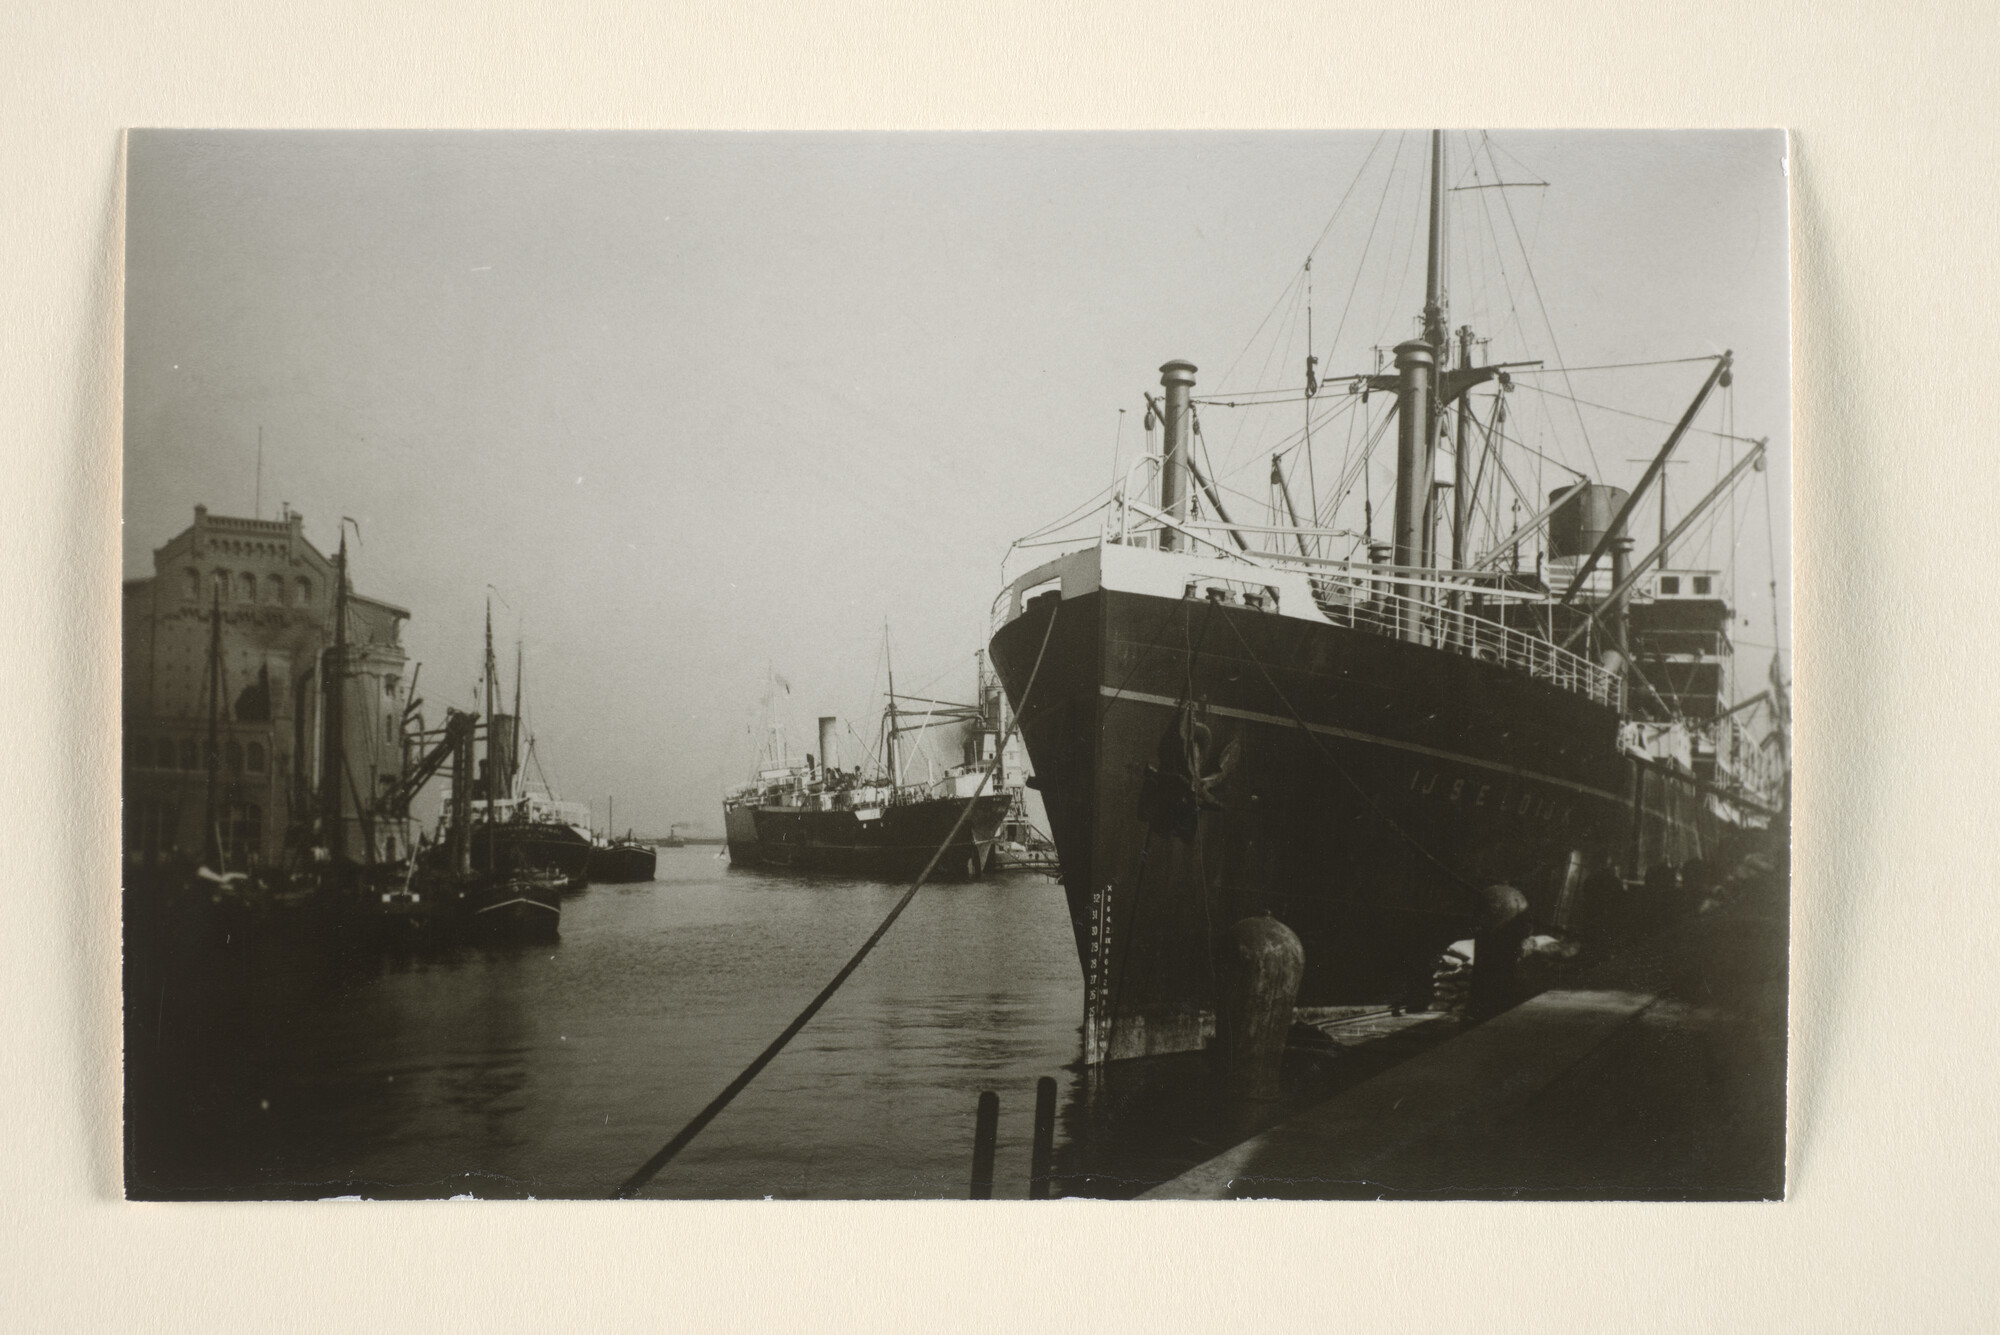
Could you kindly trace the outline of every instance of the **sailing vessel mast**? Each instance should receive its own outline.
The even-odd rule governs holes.
[[[497,668],[493,650],[491,602],[490,596],[485,603],[485,653],[483,665],[484,681],[483,692],[486,736],[485,777],[482,785],[489,821],[495,817],[493,802],[498,795],[500,759],[495,743],[494,711],[494,694],[496,687]]]

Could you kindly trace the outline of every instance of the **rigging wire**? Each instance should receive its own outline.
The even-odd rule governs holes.
[[[1097,510],[1103,509],[1111,503],[1115,492],[1115,483],[1094,493],[1091,498],[1073,509],[1064,516],[1026,535],[1010,544],[1008,552],[1016,548],[1037,545],[1034,540],[1059,531],[1081,521]],[[1004,573],[1007,554],[1003,553],[1000,564]]]
[[[1777,576],[1778,569],[1775,557],[1775,527],[1773,519],[1769,464],[1766,458],[1765,467],[1759,472],[1763,482],[1767,544],[1767,555],[1770,579],[1769,583],[1774,652],[1781,664],[1774,673],[1782,680],[1783,635],[1780,619]]]
[[[1323,428],[1335,418],[1344,413],[1352,412],[1358,401],[1358,396],[1343,396],[1345,401],[1325,410],[1314,422],[1315,428]],[[1282,437],[1271,449],[1270,453],[1282,456],[1290,453],[1304,443],[1303,433],[1295,429]],[[1230,470],[1233,476],[1236,468]]]
[[[1503,190],[1501,200],[1517,243],[1522,249],[1524,267],[1553,350],[1560,361],[1561,350],[1546,308],[1527,248],[1521,237],[1519,227],[1507,194]],[[1577,414],[1578,425],[1594,472],[1601,474],[1601,466],[1598,461],[1580,410]],[[1490,137],[1482,133],[1482,142],[1488,146],[1489,161],[1492,161]],[[1565,384],[1573,392],[1565,372]],[[1499,170],[1495,164],[1496,177]]]
[[[756,1077],[806,1025],[861,964],[906,909],[935,870],[940,859],[965,826],[973,810],[1004,761],[1006,749],[1017,730],[1041,668],[1060,610],[1060,604],[1052,611],[1021,699],[1021,709],[1017,709],[973,795],[967,800],[954,826],[911,886],[855,954],[798,1015],[729,1085],[669,1141],[616,1189],[614,1198],[629,1198],[635,1195]]]
[[[1226,385],[1244,356],[1249,352],[1279,309],[1300,283],[1302,275],[1292,277],[1282,288],[1269,309],[1242,348],[1218,380],[1218,386]]]
[[[1589,480],[1589,474],[1575,468],[1526,444],[1522,441],[1501,431],[1497,433],[1503,442],[1513,444],[1518,448],[1583,480]]]
[[[1713,355],[1695,356],[1579,366],[1544,366],[1515,368],[1510,370],[1510,374],[1516,376],[1537,374],[1576,373],[1611,370],[1636,369],[1699,363],[1713,363],[1717,358]]]
[[[1508,312],[1512,318],[1515,332],[1521,344],[1526,347],[1528,341],[1524,322],[1521,317],[1511,281],[1508,277],[1504,255],[1499,244],[1499,233],[1484,192],[1480,196],[1481,210],[1487,225],[1487,234],[1493,239],[1495,263],[1501,277],[1501,287],[1506,296]],[[1498,172],[1496,163],[1495,168],[1496,176]]]
[[[1343,195],[1317,238],[1308,252],[1309,259],[1325,242],[1342,209],[1359,184],[1367,168],[1389,132],[1385,129],[1379,133]]]
[[[1227,400],[1203,397],[1191,397],[1190,402],[1197,405],[1221,408],[1249,408],[1304,401],[1311,396],[1306,395],[1301,387],[1291,387],[1285,389],[1266,391],[1252,391],[1236,395]],[[1275,394],[1289,396],[1281,398],[1253,398],[1252,395],[1269,395]]]
[[[1726,499],[1728,507],[1728,522],[1727,531],[1730,616],[1735,617],[1740,606],[1737,573],[1739,554],[1738,519],[1740,496],[1733,490]],[[1732,384],[1724,389],[1724,423],[1726,428],[1733,431],[1735,424],[1735,411]],[[1733,659],[1732,655],[1731,699],[1733,704],[1737,688],[1733,675]]]
[[[1292,299],[1282,324],[1288,329],[1295,327],[1295,313],[1298,307],[1306,271],[1301,269],[1300,275],[1287,287]],[[1247,421],[1239,420],[1233,430],[1229,444],[1225,451],[1225,463],[1233,469],[1237,452],[1244,432],[1249,425]],[[1262,383],[1270,375],[1272,361],[1277,353],[1277,345],[1274,341],[1258,371],[1257,380]],[[1285,351],[1289,353],[1290,341],[1288,336]],[[1262,424],[1259,423],[1258,437],[1262,436]],[[1227,372],[1221,383],[1227,383]]]
[[[1484,267],[1483,248],[1476,244],[1475,228],[1467,227],[1460,242],[1467,272],[1473,277],[1471,298],[1468,302],[1467,322],[1483,328],[1490,313],[1485,303],[1491,285]],[[1477,152],[1468,132],[1460,132],[1467,151],[1467,173],[1477,184],[1470,188],[1486,189],[1480,173]]]
[[[1383,209],[1386,204],[1408,132],[1399,132],[1395,152],[1390,163],[1382,192],[1371,220],[1369,231],[1355,266],[1355,276],[1346,298],[1333,335],[1328,344],[1328,365],[1339,344],[1340,336],[1344,329],[1362,275],[1366,269],[1367,258],[1378,229]]]
[[[1352,471],[1343,474],[1336,490],[1324,512],[1314,511],[1316,527],[1332,528],[1340,505],[1353,488],[1356,472],[1365,477],[1373,451],[1387,433],[1387,429],[1395,420],[1394,412],[1385,412],[1384,416],[1368,438]]]
[[[1582,399],[1543,386],[1521,383],[1517,386],[1539,394],[1567,400],[1577,405],[1607,412],[1654,424],[1672,427],[1678,424],[1674,420],[1658,418],[1605,404]],[[1756,444],[1757,440],[1709,428],[1690,426],[1689,432],[1727,440],[1740,444]],[[1717,358],[1705,357],[1693,360],[1713,362]]]
[[[1411,208],[1403,211],[1413,219],[1406,236],[1407,243],[1403,268],[1394,288],[1398,306],[1408,285],[1409,275],[1418,247],[1419,236],[1427,230],[1422,209]],[[1383,286],[1378,292],[1376,309],[1383,312],[1390,310],[1388,277],[1394,259],[1383,269]],[[1378,329],[1378,344],[1386,346],[1389,342],[1401,342],[1401,338],[1383,339]],[[1390,330],[1394,329],[1395,317],[1390,316]],[[1415,176],[1419,179],[1422,174],[1420,170]],[[1421,179],[1416,182],[1421,187]]]
[[[1303,451],[1307,466],[1309,504],[1317,516],[1318,498],[1314,454],[1311,444],[1312,410],[1310,398],[1317,388],[1310,384],[1313,377],[1312,368],[1316,360],[1312,355],[1312,289],[1310,277],[1311,261],[1309,257],[1304,265],[1307,276],[1306,301],[1308,401],[1304,411],[1303,434]],[[1316,538],[1313,545],[1316,552],[1323,554],[1321,543]]]

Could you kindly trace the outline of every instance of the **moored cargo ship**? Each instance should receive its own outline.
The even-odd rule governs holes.
[[[1725,704],[1729,614],[1718,572],[1668,567],[1671,544],[1763,459],[1764,443],[1750,441],[1701,503],[1634,562],[1628,521],[1707,399],[1731,381],[1731,355],[1718,356],[1674,430],[1630,491],[1579,479],[1527,507],[1538,512],[1507,530],[1490,520],[1485,552],[1474,550],[1474,497],[1506,471],[1505,394],[1538,363],[1474,364],[1472,331],[1449,335],[1443,280],[1443,136],[1431,137],[1430,243],[1422,335],[1393,349],[1393,370],[1320,381],[1309,359],[1303,401],[1343,383],[1358,402],[1386,396],[1375,439],[1397,426],[1396,509],[1389,541],[1375,542],[1369,507],[1359,532],[1335,526],[1344,492],[1300,522],[1282,457],[1273,456],[1270,521],[1238,524],[1199,461],[1195,365],[1168,361],[1146,423],[1164,434],[1115,491],[1094,540],[1014,578],[997,603],[991,658],[1016,708],[1058,850],[1086,992],[1086,1062],[1201,1049],[1215,1033],[1216,947],[1232,922],[1267,912],[1292,928],[1305,948],[1301,1006],[1397,1000],[1420,992],[1442,947],[1506,919],[1590,936],[1618,933],[1682,879],[1698,879],[1732,829],[1784,818],[1783,686],[1775,665],[1761,734],[1749,724],[1758,699]],[[1451,483],[1432,479],[1441,437],[1456,436]],[[1545,561],[1520,569],[1522,543],[1542,543]],[[1448,520],[1451,549],[1440,554],[1434,532]]]
[[[724,798],[725,831],[730,859],[735,864],[893,879],[913,879],[938,855],[935,875],[946,879],[979,877],[991,863],[1000,827],[1014,807],[1018,792],[1003,767],[990,777],[1001,736],[996,712],[998,691],[981,691],[981,703],[970,707],[925,700],[923,708],[904,708],[898,703],[891,669],[889,703],[883,718],[883,770],[873,775],[838,767],[838,718],[819,719],[819,752],[797,765],[786,763],[781,739],[767,747],[765,769]],[[908,739],[940,725],[960,725],[965,729],[963,761],[919,782],[906,773]]]

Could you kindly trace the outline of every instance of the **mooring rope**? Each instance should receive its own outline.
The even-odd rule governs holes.
[[[1038,676],[1060,607],[1060,602],[1053,608],[1031,672],[1011,722],[997,748],[994,760],[984,773],[949,834],[933,854],[920,875],[854,955],[796,1017],[727,1087],[613,1192],[614,1198],[631,1198],[707,1126],[778,1055],[847,980],[894,924],[935,870],[944,853],[970,819],[974,807],[1004,763],[1006,748],[1017,730]]]

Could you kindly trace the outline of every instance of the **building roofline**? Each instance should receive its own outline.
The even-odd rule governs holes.
[[[410,611],[381,599],[358,593],[350,589],[347,596],[351,601],[364,602],[388,612],[395,616],[407,619],[412,618]]]

